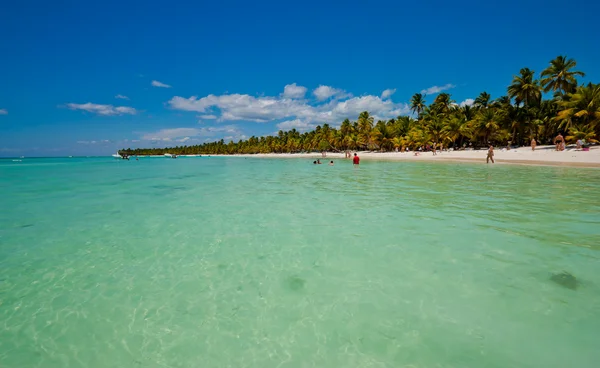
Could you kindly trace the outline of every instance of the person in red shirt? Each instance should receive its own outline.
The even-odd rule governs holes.
[[[359,164],[360,159],[358,155],[356,154],[358,153],[354,153],[353,162],[354,166],[358,166]]]

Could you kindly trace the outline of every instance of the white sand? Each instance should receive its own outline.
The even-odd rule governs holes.
[[[534,152],[530,147],[523,147],[509,150],[496,148],[494,158],[497,164],[551,165],[556,166],[595,167],[600,168],[600,147],[593,147],[588,151],[577,151],[573,148],[568,148],[564,151],[555,151],[553,146],[538,146]],[[467,150],[465,151],[448,151],[440,152],[435,156],[430,152],[422,153],[416,157],[412,151],[407,153],[385,152],[357,152],[362,160],[395,160],[418,161],[444,161],[467,162],[479,162],[485,164],[488,150]],[[234,155],[244,157],[287,158],[321,159],[324,164],[327,160],[336,159],[344,159],[344,153],[336,153],[328,152],[325,158],[320,153],[304,154],[267,154],[245,155]]]

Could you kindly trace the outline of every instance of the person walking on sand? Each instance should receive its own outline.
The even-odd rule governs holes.
[[[360,166],[359,165],[360,159],[358,155],[356,154],[358,153],[354,153],[353,161],[353,165],[356,167]]]
[[[433,154],[433,155],[437,155],[437,144],[435,143],[434,142],[432,146]]]
[[[487,153],[486,163],[490,163],[489,162],[491,159],[492,163],[496,163],[494,161],[494,152],[493,147],[491,144]]]
[[[534,137],[533,139],[532,137],[531,144],[532,151],[536,151],[535,150],[537,143]]]
[[[564,148],[564,138],[561,133],[557,133],[559,134],[555,137],[554,142],[556,146],[556,151],[562,151]]]

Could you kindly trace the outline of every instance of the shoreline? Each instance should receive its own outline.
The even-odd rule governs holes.
[[[588,151],[577,151],[573,149],[568,149],[564,151],[555,151],[553,146],[538,146],[535,152],[529,147],[524,147],[508,150],[497,149],[494,156],[495,164],[508,165],[543,166],[589,168],[600,168],[600,147],[594,147]],[[396,161],[415,162],[423,161],[432,162],[480,163],[486,164],[487,150],[468,150],[464,151],[444,151],[434,156],[431,152],[424,152],[417,156],[412,151],[406,153],[388,152],[356,151],[362,160]],[[329,160],[345,160],[344,153],[327,152],[325,158],[319,153],[279,153],[255,154],[209,155],[219,157],[279,158],[314,159],[319,159],[325,163]]]

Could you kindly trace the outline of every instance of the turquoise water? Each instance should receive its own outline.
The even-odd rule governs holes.
[[[475,164],[365,162],[357,169],[339,159],[335,166],[313,166],[309,160],[204,158],[143,158],[138,161],[118,161],[107,158],[0,160],[0,367],[513,367],[597,367],[600,360],[600,170]],[[575,291],[553,282],[549,277],[563,270],[579,279]]]

